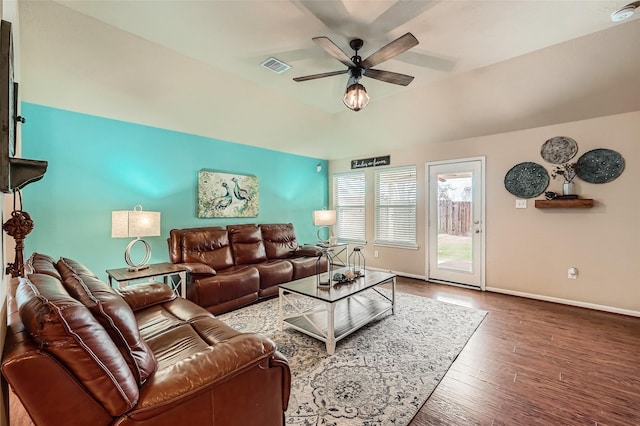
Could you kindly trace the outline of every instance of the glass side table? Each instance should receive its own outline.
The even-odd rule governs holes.
[[[332,249],[330,252],[330,254],[333,264],[339,266],[348,266],[348,255],[349,243],[343,242],[338,242],[334,244],[325,243],[319,242],[314,243],[309,243],[309,245],[314,245],[319,247]]]
[[[135,281],[154,282],[162,282],[170,287],[181,297],[186,298],[187,269],[185,267],[176,265],[172,263],[165,263],[151,264],[147,269],[136,271],[131,271],[127,268],[112,269],[106,270],[109,278],[109,283],[113,288],[115,280],[119,289],[131,284]],[[178,281],[173,281],[176,276]]]

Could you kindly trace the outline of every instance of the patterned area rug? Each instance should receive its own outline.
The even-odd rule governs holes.
[[[396,292],[396,315],[390,314],[359,330],[337,343],[335,355],[327,356],[325,344],[290,328],[279,331],[279,307],[277,298],[219,316],[229,325],[241,331],[256,332],[270,337],[289,361],[292,375],[291,397],[286,415],[287,425],[322,426],[368,426],[407,425],[428,398],[483,319],[487,312],[402,293]],[[310,305],[307,298],[299,303]]]

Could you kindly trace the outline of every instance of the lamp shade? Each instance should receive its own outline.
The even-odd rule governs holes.
[[[316,226],[330,226],[336,224],[336,210],[317,210],[313,212],[313,224]]]
[[[365,87],[359,83],[355,83],[348,86],[346,90],[345,94],[343,98],[343,103],[350,109],[354,111],[358,111],[367,106],[369,102],[370,98],[366,91]]]
[[[112,211],[112,238],[126,238],[137,237],[160,236],[160,222],[161,212],[144,211],[136,209],[138,206],[131,211]]]

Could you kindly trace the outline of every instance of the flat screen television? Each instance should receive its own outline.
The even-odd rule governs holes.
[[[49,163],[45,161],[16,158],[16,128],[18,122],[25,122],[22,118],[17,115],[18,108],[17,99],[18,84],[13,81],[13,61],[12,26],[10,22],[2,20],[0,27],[0,192],[11,193],[22,188],[28,184],[43,178]]]

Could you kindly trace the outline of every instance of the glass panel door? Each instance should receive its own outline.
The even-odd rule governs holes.
[[[484,265],[483,254],[484,240],[483,225],[482,164],[484,159],[471,159],[427,164],[427,173],[429,193],[428,226],[428,275],[429,280],[483,287]]]

